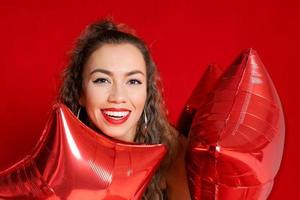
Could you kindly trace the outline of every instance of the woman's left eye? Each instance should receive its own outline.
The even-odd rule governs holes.
[[[128,83],[132,85],[142,84],[142,82],[136,79],[131,79],[133,80],[129,80]]]

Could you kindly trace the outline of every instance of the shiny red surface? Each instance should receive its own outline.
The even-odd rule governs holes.
[[[189,145],[186,164],[191,195],[195,199],[211,199],[234,200],[266,199],[269,195],[272,189],[274,179],[279,169],[283,152],[285,129],[284,117],[281,104],[275,88],[267,71],[257,54],[252,48],[243,52],[220,78],[212,90],[208,93],[203,102],[199,101],[199,105],[192,123],[189,135]]]
[[[243,49],[251,47],[257,50],[274,82],[284,107],[287,127],[283,160],[269,200],[297,199],[300,182],[300,158],[298,149],[300,138],[299,130],[300,96],[299,88],[300,72],[299,62],[300,30],[300,0],[280,1],[269,0],[265,1],[258,0],[244,1],[239,0],[227,1],[212,0],[208,1],[190,0],[156,1],[125,0],[107,1],[91,0],[87,1],[75,0],[54,1],[50,0],[43,1],[37,0],[22,1],[18,0],[3,0],[0,4],[0,12],[2,28],[0,34],[0,57],[1,75],[0,122],[1,126],[0,141],[0,171],[14,163],[28,153],[36,143],[44,127],[48,112],[56,98],[61,76],[61,71],[65,68],[69,54],[81,32],[90,23],[102,17],[113,17],[117,22],[126,24],[135,30],[137,35],[146,40],[150,47],[154,59],[159,69],[164,88],[165,99],[171,121],[175,123],[187,100],[200,77],[209,63],[217,63],[223,68],[231,63],[233,58]]]
[[[217,65],[209,65],[198,83],[196,87],[193,91],[187,102],[185,107],[181,114],[177,123],[177,128],[181,134],[182,134],[187,137],[189,133],[192,122],[196,112],[199,108],[203,102],[203,100],[207,95],[213,88],[213,87],[220,76],[222,71],[221,70]]]
[[[4,171],[0,171],[0,199],[58,199],[62,200],[71,199],[108,199],[112,200],[117,199],[140,199],[152,176],[166,152],[166,147],[160,144],[154,145],[142,145],[111,140],[93,131],[78,120],[71,112],[68,108],[61,104],[57,104],[54,108],[52,115],[48,122],[38,143],[30,155],[27,156],[22,160]]]

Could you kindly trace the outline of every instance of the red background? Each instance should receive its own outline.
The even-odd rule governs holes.
[[[26,155],[38,140],[49,113],[51,106],[55,101],[56,94],[60,79],[60,74],[68,59],[67,53],[71,50],[75,40],[87,24],[103,17],[112,16],[116,22],[125,23],[136,30],[137,34],[143,38],[149,45],[162,77],[165,90],[165,95],[171,122],[176,122],[179,114],[192,90],[209,63],[217,63],[222,67],[228,66],[241,50],[250,47],[256,49],[269,72],[277,88],[286,112],[286,120],[287,128],[284,157],[270,200],[288,198],[295,199],[298,195],[300,184],[300,157],[297,149],[300,141],[299,128],[299,90],[300,80],[298,60],[299,56],[300,34],[300,1],[257,1],[253,0],[241,1],[212,0],[208,1],[191,0],[161,1],[157,0],[147,1],[120,1],[111,2],[107,0],[87,1],[62,1],[46,0],[42,1],[0,0],[0,20],[1,24],[0,39],[0,81],[1,87],[0,110],[0,170]]]

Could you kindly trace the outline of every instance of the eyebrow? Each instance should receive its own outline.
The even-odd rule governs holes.
[[[94,69],[91,73],[90,71],[90,75],[94,74],[92,73],[100,72],[111,76],[114,74],[110,71],[105,69],[97,68],[98,69]],[[138,70],[134,70],[129,72],[128,72],[124,75],[128,76],[136,74],[142,74],[144,77],[145,75],[142,71]]]

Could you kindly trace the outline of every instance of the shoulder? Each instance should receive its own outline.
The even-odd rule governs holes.
[[[168,199],[175,200],[180,200],[184,199],[186,200],[190,199],[190,196],[188,186],[187,177],[185,167],[185,154],[187,145],[187,141],[185,137],[181,135],[180,135],[176,138],[178,138],[178,144],[177,153],[169,168],[166,172],[165,177],[167,188],[167,193]]]

